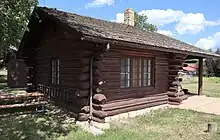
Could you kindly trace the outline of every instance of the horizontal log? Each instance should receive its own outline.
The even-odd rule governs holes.
[[[89,119],[89,114],[83,113],[79,113],[79,114],[76,119],[76,120],[81,121],[88,121]],[[105,123],[104,117],[103,119],[102,119],[92,116],[92,120],[97,122],[104,123]]]
[[[176,92],[167,92],[167,95],[171,97],[176,97],[185,95],[184,94],[184,92],[178,92],[180,93]]]
[[[102,119],[106,117],[107,116],[109,115],[105,112],[100,110],[95,110],[94,108],[92,112],[93,116],[100,118],[102,118]],[[90,107],[89,106],[85,106],[81,109],[81,113],[89,114],[90,112]]]
[[[90,71],[90,67],[87,65],[85,65],[81,70],[82,73],[89,73]],[[93,74],[94,76],[98,74],[99,76],[100,74],[101,73],[99,69],[95,68],[93,68]]]
[[[180,58],[182,59],[178,58],[172,58],[174,59],[170,59],[169,62],[173,63],[177,63],[182,62],[180,63],[184,62],[184,59]]]
[[[166,92],[158,94],[154,93],[156,92],[153,88],[149,90],[145,88],[141,88],[139,89],[137,91],[137,89],[133,91],[131,88],[131,91],[127,90],[122,92],[120,89],[116,90],[117,89],[104,89],[105,94],[107,97],[108,101],[108,103],[113,103],[123,101],[121,100],[136,99],[145,98],[161,96],[166,95],[168,94]],[[160,87],[162,90],[162,88],[166,89],[163,91],[167,91],[167,87]],[[108,96],[109,94],[111,95],[111,93],[115,93],[115,96]]]
[[[87,58],[88,58],[93,55],[93,52],[92,51],[82,50],[84,51],[79,51],[80,55],[81,56]]]
[[[94,57],[94,61],[102,61],[104,57],[104,55],[102,54],[99,55]]]
[[[85,81],[90,79],[90,77],[89,73],[84,73],[80,75],[78,79],[80,80],[78,81]]]
[[[89,96],[89,90],[77,90],[75,93],[76,96],[80,98],[87,97]]]
[[[180,71],[176,70],[171,70],[167,73],[170,75],[178,75],[178,72]]]
[[[95,94],[93,97],[94,104],[95,103],[100,104],[104,104],[105,103],[107,99],[104,94]]]
[[[163,96],[150,97],[146,98],[134,99],[116,102],[111,103],[107,104],[100,105],[94,104],[94,107],[99,109],[100,107],[103,111],[114,110],[122,108],[126,108],[132,106],[137,106],[143,104],[147,104],[153,102],[159,102],[164,100],[168,100],[168,96],[167,95],[163,95]]]
[[[188,96],[184,95],[183,96],[175,97],[171,97],[167,98],[169,99],[169,101],[179,102],[180,103],[184,100],[188,98]]]
[[[83,113],[79,113],[76,119],[76,120],[81,121],[85,121],[89,120],[89,114]]]
[[[183,66],[184,67],[188,67],[188,64],[184,63]]]
[[[180,86],[181,85],[179,81],[174,81],[169,85],[174,86]]]
[[[86,66],[82,67],[81,72],[84,73],[89,72],[90,71],[90,67],[88,65],[84,65]]]
[[[178,88],[176,87],[169,87],[169,91],[173,92],[177,92],[178,90]]]
[[[88,98],[79,98],[74,95],[70,94],[68,97],[68,102],[71,104],[81,106],[86,106],[90,103],[89,102]]]
[[[108,116],[108,113],[105,112],[100,110],[93,110],[92,112],[93,116],[97,117],[101,119],[103,119]]]
[[[93,76],[98,77],[102,76],[101,75],[101,73],[99,69],[93,69]]]
[[[168,104],[173,105],[180,105],[182,103],[178,102],[168,101]]]
[[[163,101],[157,102],[153,102],[146,104],[144,104],[136,106],[131,106],[127,108],[123,108],[115,110],[107,111],[105,112],[108,113],[108,116],[111,116],[127,112],[138,110],[146,108],[160,105],[165,104],[169,101],[165,100]]]
[[[94,62],[93,63],[93,68],[99,69],[103,67],[103,65],[102,61],[96,61]]]
[[[90,58],[89,57],[87,58],[83,57],[85,58],[81,57],[83,58],[80,58],[80,63],[84,65],[89,65],[90,63]]]
[[[90,88],[90,84],[88,80],[88,82],[86,81],[82,81],[78,83],[78,86],[80,90],[88,90]]]
[[[105,120],[103,119],[98,118],[93,116],[92,119],[93,121],[101,123],[105,123]]]
[[[175,55],[174,58],[176,59],[180,59],[185,60],[187,57],[187,55],[183,55],[182,53],[182,55],[178,54],[179,55]]]

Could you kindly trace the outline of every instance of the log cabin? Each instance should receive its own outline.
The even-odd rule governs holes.
[[[125,23],[116,23],[70,13],[51,8],[43,7],[36,7],[33,12],[28,25],[28,29],[25,33],[19,47],[19,59],[23,59],[28,69],[27,82],[28,92],[37,91],[46,94],[54,104],[61,106],[71,111],[79,121],[83,121],[92,120],[100,122],[105,122],[106,117],[154,106],[165,104],[172,100],[174,105],[180,100],[185,99],[184,93],[178,89],[178,83],[176,79],[178,72],[184,65],[184,60],[188,58],[199,59],[199,89],[198,94],[202,95],[202,66],[203,58],[212,57],[219,57],[219,56],[173,38],[154,32],[150,32],[134,27],[134,12],[130,9],[125,10]]]

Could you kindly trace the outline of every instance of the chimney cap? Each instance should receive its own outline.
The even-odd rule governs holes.
[[[134,9],[132,8],[129,8],[125,9],[125,11],[134,11]]]

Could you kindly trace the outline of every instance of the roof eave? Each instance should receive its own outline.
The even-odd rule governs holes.
[[[115,44],[123,46],[131,47],[131,46],[136,48],[151,49],[149,50],[162,51],[167,52],[178,53],[183,54],[190,55],[198,57],[207,58],[220,58],[220,55],[214,55],[201,53],[188,51],[184,50],[173,49],[171,48],[166,48],[158,46],[147,45],[138,43],[130,42],[119,40],[110,39],[106,38],[102,38],[94,36],[87,35],[83,35],[82,38],[82,40],[93,41],[91,42],[106,43]]]

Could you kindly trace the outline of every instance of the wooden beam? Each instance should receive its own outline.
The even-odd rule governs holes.
[[[199,68],[198,72],[199,70],[198,77],[199,78],[198,81],[199,81],[198,86],[198,95],[202,95],[203,93],[203,59],[201,56],[199,59]]]

